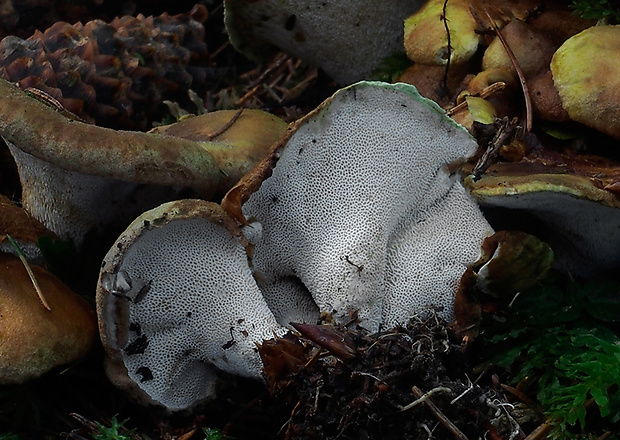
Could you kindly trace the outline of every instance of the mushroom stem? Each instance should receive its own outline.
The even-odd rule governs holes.
[[[67,170],[142,183],[156,183],[162,185],[175,185],[184,182],[205,197],[209,197],[217,186],[221,173],[213,158],[203,147],[205,143],[173,137],[138,132],[118,131],[70,120],[22,92],[5,80],[0,80],[0,135],[25,152]]]

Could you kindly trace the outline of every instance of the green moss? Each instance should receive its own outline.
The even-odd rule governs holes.
[[[570,6],[574,11],[577,14],[586,19],[605,20],[610,23],[614,24],[620,22],[620,1],[616,0],[573,0]]]

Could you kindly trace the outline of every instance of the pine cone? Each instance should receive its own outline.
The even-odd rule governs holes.
[[[171,16],[165,13],[158,17],[126,16],[112,20],[109,24],[99,20],[71,25],[65,22],[58,22],[43,32],[36,31],[27,41],[14,36],[7,36],[0,43],[0,76],[9,81],[18,83],[21,88],[38,88],[57,100],[68,110],[85,120],[103,126],[115,128],[145,130],[163,114],[162,99],[182,101],[188,88],[204,89],[207,52],[203,22],[207,17],[207,9],[197,4],[190,13]]]

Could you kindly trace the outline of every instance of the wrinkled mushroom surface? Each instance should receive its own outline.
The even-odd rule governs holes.
[[[274,46],[322,69],[341,85],[368,78],[372,71],[380,66],[382,59],[402,49],[402,21],[421,6],[423,2],[419,0],[349,0],[345,1],[293,0],[225,0],[225,22],[232,44],[241,52],[253,58],[264,56],[267,47]]]
[[[286,301],[269,295],[270,285],[283,279],[298,278],[321,309],[345,321],[349,313],[358,312],[363,326],[371,330],[404,322],[414,314],[433,306],[442,308],[444,316],[451,317],[453,296],[458,280],[467,266],[479,257],[481,240],[493,231],[455,176],[448,171],[447,165],[473,154],[477,144],[463,127],[457,125],[433,102],[421,97],[411,85],[362,82],[341,90],[290,130],[289,135],[264,163],[276,163],[272,173],[241,207],[250,225],[246,229],[249,240],[255,245],[252,262],[260,286],[272,310]],[[237,193],[251,193],[262,178],[250,174],[226,196],[233,199]],[[258,167],[263,173],[270,166]]]
[[[102,341],[107,353],[108,374],[112,381],[142,401],[162,405],[172,410],[185,409],[212,396],[220,372],[261,379],[262,364],[255,344],[286,332],[268,308],[254,280],[248,262],[244,240],[237,225],[218,205],[198,200],[184,200],[165,204],[145,213],[133,222],[119,238],[104,260],[97,291],[97,303]]]
[[[21,383],[40,376],[56,367],[74,362],[86,355],[96,340],[96,317],[92,307],[57,278],[41,267],[33,265],[30,266],[39,285],[44,293],[51,310],[47,310],[41,303],[30,278],[23,264],[16,256],[0,253],[0,384],[10,384]]]

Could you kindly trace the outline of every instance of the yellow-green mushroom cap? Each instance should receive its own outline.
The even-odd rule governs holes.
[[[552,59],[551,66],[554,84],[560,96],[563,106],[572,119],[619,139],[620,133],[620,25],[593,26],[570,38],[557,50]]]
[[[450,1],[445,8],[445,23],[442,18],[444,14],[444,0],[430,0],[418,11],[404,21],[404,44],[407,55],[411,60],[419,63],[435,65],[445,65],[449,59],[451,64],[458,64],[468,60],[477,52],[480,36],[475,31],[477,24],[469,9],[469,3],[461,0]],[[448,35],[446,31],[446,22],[450,33],[450,45],[448,45]]]

